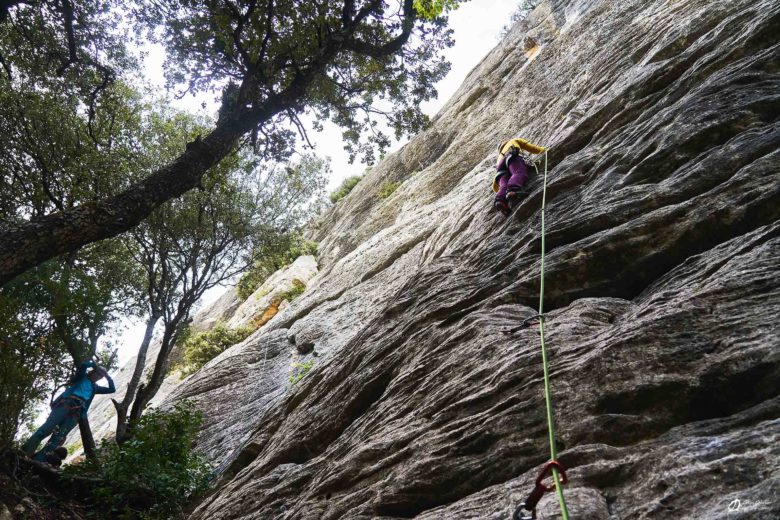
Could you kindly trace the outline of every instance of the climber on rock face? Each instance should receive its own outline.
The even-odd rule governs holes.
[[[530,154],[538,154],[544,152],[545,148],[533,144],[521,138],[515,138],[504,142],[499,146],[496,166],[497,172],[493,181],[493,190],[496,194],[494,205],[495,209],[505,215],[509,214],[511,210],[519,201],[523,193],[522,189],[529,177],[528,167],[531,162]]]
[[[104,368],[97,365],[92,361],[87,361],[80,364],[72,383],[52,404],[52,410],[46,421],[29,439],[23,446],[24,451],[32,455],[45,437],[52,434],[44,448],[35,455],[35,460],[46,461],[48,455],[63,444],[68,434],[78,423],[81,417],[86,417],[90,405],[95,394],[107,394],[115,392],[115,384]],[[108,387],[103,387],[95,384],[104,377],[108,380]],[[93,368],[88,374],[87,368]]]

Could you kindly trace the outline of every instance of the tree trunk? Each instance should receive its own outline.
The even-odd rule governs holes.
[[[179,196],[198,185],[206,171],[227,156],[237,145],[240,138],[258,125],[299,104],[313,78],[336,55],[337,45],[320,54],[319,59],[306,74],[300,74],[283,90],[266,98],[265,102],[251,109],[241,100],[232,115],[219,119],[215,128],[207,137],[188,143],[185,152],[171,163],[155,172],[145,179],[130,186],[119,194],[21,224],[0,227],[0,287],[21,273],[52,258],[96,241],[112,237],[133,228],[164,202]],[[248,76],[242,84],[242,88],[255,80]]]
[[[178,325],[182,322],[181,318],[176,320],[166,325],[162,340],[161,347],[155,365],[153,373],[146,385],[141,385],[136,394],[128,420],[129,428],[126,428],[125,439],[132,437],[132,428],[138,421],[147,405],[156,394],[160,387],[164,379],[168,369],[170,354],[178,335],[177,331]]]
[[[285,88],[268,96],[261,103],[252,99],[249,93],[259,88],[257,76],[248,75],[243,79],[235,105],[220,108],[221,116],[214,130],[203,139],[199,138],[187,145],[185,152],[171,163],[116,195],[53,214],[18,225],[6,225],[0,229],[0,287],[21,273],[49,259],[96,241],[115,236],[134,227],[165,201],[179,196],[197,186],[208,169],[215,165],[234,149],[243,135],[289,109],[298,109],[305,100],[306,91],[313,81],[342,50],[349,49],[360,54],[378,52],[384,55],[392,53],[396,46],[402,46],[408,39],[414,19],[411,0],[404,0],[405,17],[403,34],[394,40],[392,48],[355,48],[356,42],[351,40],[358,24],[348,23],[339,31],[333,32],[307,67],[299,71]]]
[[[82,440],[83,449],[87,459],[95,461],[97,460],[97,453],[96,444],[91,429],[88,417],[80,417],[79,422],[79,428]]]
[[[11,225],[0,228],[0,286],[26,270],[60,254],[75,250],[89,243],[115,236],[133,227],[145,218],[157,207],[166,201],[176,197],[197,186],[205,172],[230,153],[247,128],[243,126],[223,124],[215,128],[204,140],[198,139],[188,145],[186,151],[172,163],[114,196],[49,215],[17,226]]]
[[[116,441],[119,445],[127,439],[127,412],[135,397],[145,367],[148,348],[151,342],[155,325],[159,321],[160,315],[152,314],[147,321],[144,336],[138,352],[135,368],[127,387],[127,390],[121,402],[111,399],[117,411]]]
[[[68,314],[62,311],[52,313],[53,322],[55,326],[54,330],[60,337],[66,349],[73,360],[75,369],[82,362],[91,359],[96,349],[97,339],[89,347],[77,338],[76,334],[72,331],[68,321]],[[53,309],[63,309],[68,307],[64,302],[69,301],[72,296],[69,291],[69,287],[72,276],[73,267],[76,257],[76,253],[71,253],[64,258],[64,266],[60,283],[53,286],[51,293]]]

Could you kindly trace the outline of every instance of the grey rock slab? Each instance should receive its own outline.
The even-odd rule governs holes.
[[[11,512],[8,508],[4,503],[0,503],[0,520],[13,520],[13,516]]]
[[[203,413],[203,422],[198,441],[198,450],[205,455],[213,465],[217,466],[225,461],[235,449],[243,444],[256,428],[253,418],[262,416],[264,411],[281,397],[289,384],[290,366],[289,346],[284,329],[268,333],[259,331],[221,354],[200,371],[196,372],[174,388],[162,405],[165,406],[178,400],[187,399]],[[235,420],[240,416],[244,420]]]
[[[239,298],[235,287],[229,287],[224,292],[217,300],[200,311],[193,316],[191,327],[196,331],[208,330],[214,327],[217,323],[226,321],[234,314],[239,306],[243,303]]]

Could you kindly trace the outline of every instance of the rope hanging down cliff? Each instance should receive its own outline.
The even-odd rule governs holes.
[[[540,289],[538,318],[543,367],[545,400],[551,459],[542,469],[536,480],[534,489],[524,503],[517,507],[514,514],[515,520],[521,520],[535,517],[535,507],[545,492],[555,489],[557,493],[563,520],[568,520],[568,512],[563,493],[562,487],[567,481],[565,470],[557,460],[557,455],[550,386],[547,353],[544,338],[544,284],[545,250],[545,219],[547,176],[547,151],[544,151],[544,166],[543,189],[541,212],[541,250],[540,273]],[[551,474],[555,485],[549,487],[543,483],[544,478]],[[530,517],[523,515],[523,508],[531,513]],[[534,165],[538,176],[538,168]],[[527,324],[527,319],[523,326]]]

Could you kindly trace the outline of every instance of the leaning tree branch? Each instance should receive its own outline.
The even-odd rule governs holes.
[[[96,146],[100,145],[99,141],[94,130],[94,122],[96,114],[96,107],[98,95],[107,88],[113,80],[113,71],[107,67],[95,62],[94,65],[102,73],[102,80],[90,93],[90,99],[88,107],[88,118],[87,127],[88,133],[91,139]]]
[[[413,4],[413,0],[404,0],[403,10],[404,14],[401,33],[390,41],[381,45],[372,44],[361,40],[357,38],[353,38],[345,42],[345,48],[354,52],[375,58],[385,58],[399,51],[407,42],[413,29],[416,18]],[[362,12],[368,5],[357,15],[365,17]]]
[[[61,11],[63,18],[63,25],[65,32],[68,50],[68,59],[56,70],[57,76],[62,76],[70,66],[79,61],[77,44],[73,25],[74,17],[74,11],[72,3],[68,0],[61,0]]]
[[[342,23],[346,25],[352,20],[354,16],[355,4],[355,0],[345,0],[342,11]]]
[[[189,143],[183,153],[169,164],[117,194],[21,224],[6,224],[0,227],[0,286],[32,267],[61,254],[76,250],[87,244],[118,235],[136,226],[161,204],[198,186],[204,173],[233,151],[243,136],[279,114],[301,105],[305,98],[307,90],[316,77],[325,73],[326,67],[344,50],[383,54],[402,47],[409,38],[414,21],[412,0],[405,0],[404,7],[405,16],[402,33],[385,45],[375,46],[354,39],[358,24],[349,23],[337,31],[330,31],[323,44],[300,71],[296,72],[287,85],[279,91],[271,91],[264,100],[249,105],[241,104],[226,117],[219,120],[213,130],[204,138]],[[256,82],[257,78],[249,73],[241,82]],[[368,16],[361,11],[355,18]]]
[[[304,125],[300,120],[297,113],[292,109],[288,109],[288,116],[296,127],[300,136],[307,144],[310,149],[314,149]]]
[[[372,0],[363,6],[357,13],[350,23],[346,18],[344,21],[345,25],[350,24],[355,27],[361,23],[370,13],[375,11],[381,4],[383,0]],[[345,11],[350,7],[345,6],[346,9],[342,11],[342,17],[344,17]],[[354,11],[354,4],[351,10]],[[412,0],[408,0],[411,5]]]
[[[268,0],[266,11],[266,30],[259,54],[257,63],[261,63],[265,58],[268,47],[271,37],[275,34],[273,30],[274,4],[273,0]]]

